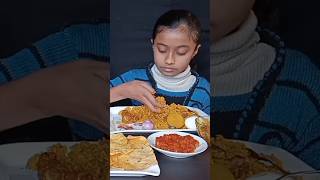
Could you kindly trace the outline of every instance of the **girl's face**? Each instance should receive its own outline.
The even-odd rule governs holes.
[[[154,60],[157,67],[162,74],[168,76],[174,76],[184,71],[188,66],[193,57],[196,55],[200,46],[194,41],[190,35],[190,30],[186,27],[182,25],[175,29],[171,29],[165,28],[157,34],[154,40],[153,44]]]
[[[214,42],[218,41],[233,31],[235,31],[241,24],[241,23],[245,21],[249,14],[254,4],[255,0],[211,0],[210,3],[210,18],[211,38]]]

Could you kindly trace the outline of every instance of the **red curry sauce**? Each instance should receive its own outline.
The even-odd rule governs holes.
[[[167,135],[167,134],[156,138],[156,147],[157,147],[161,149],[173,152],[187,153],[191,153],[195,151],[195,149],[199,146],[199,142],[189,135],[183,136],[181,136],[177,134],[171,134]]]

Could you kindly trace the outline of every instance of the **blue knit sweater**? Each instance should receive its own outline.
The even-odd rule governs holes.
[[[112,87],[117,86],[126,82],[137,80],[148,82],[156,91],[156,95],[165,97],[168,104],[174,103],[183,105],[193,107],[200,109],[206,113],[210,115],[210,86],[209,82],[205,79],[199,76],[196,72],[192,72],[196,77],[196,81],[189,91],[181,92],[172,92],[168,91],[158,88],[155,81],[152,76],[151,69],[152,63],[144,69],[135,69],[127,72],[117,77],[110,81],[110,86]],[[132,100],[132,105],[141,105],[139,101]]]
[[[280,147],[285,149],[315,168],[320,168],[320,69],[307,57],[303,54],[299,52],[285,48],[284,43],[280,41],[278,36],[268,31],[261,31],[260,34],[264,39],[268,43],[277,49],[277,56],[269,71],[266,72],[263,79],[259,81],[252,91],[246,94],[233,96],[213,97],[211,101],[212,102],[213,130],[214,135],[221,134],[229,138],[246,140]]]
[[[43,68],[76,60],[83,57],[94,59],[108,59],[109,51],[109,46],[108,42],[109,36],[109,26],[105,23],[96,22],[89,24],[80,24],[67,27],[62,31],[48,36],[45,38],[33,44],[28,48],[22,50],[10,57],[1,59],[0,64],[0,84],[3,84],[9,81],[21,78]]]

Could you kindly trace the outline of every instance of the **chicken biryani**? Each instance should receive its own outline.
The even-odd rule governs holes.
[[[192,111],[184,106],[173,103],[169,105],[166,102],[165,98],[163,97],[156,97],[157,102],[161,105],[160,113],[151,111],[147,106],[143,105],[142,106],[128,107],[120,112],[120,114],[122,117],[122,123],[125,124],[138,123],[142,123],[148,120],[153,122],[155,129],[167,129],[171,128],[180,129],[185,128],[184,126],[185,119],[192,116],[198,116],[196,112]]]

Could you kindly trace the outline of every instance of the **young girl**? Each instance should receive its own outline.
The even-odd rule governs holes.
[[[239,139],[277,146],[285,149],[315,168],[320,168],[320,87],[320,72],[318,67],[307,57],[302,53],[286,48],[284,43],[277,35],[270,31],[257,26],[258,21],[255,13],[251,10],[255,2],[254,0],[216,0],[212,2],[211,13],[212,28],[211,69],[211,75],[213,87],[212,112],[214,120],[212,121],[214,134],[221,134],[228,138]]]
[[[155,111],[158,111],[159,106],[155,100],[155,96],[164,96],[168,104],[174,103],[198,108],[209,114],[210,110],[210,85],[207,80],[201,77],[195,72],[191,70],[190,63],[195,55],[197,54],[200,47],[200,34],[201,32],[199,20],[190,12],[185,10],[171,10],[162,15],[155,24],[151,41],[154,55],[154,63],[149,64],[145,69],[134,69],[123,74],[110,81],[111,88],[110,93],[110,98],[111,102],[128,98],[132,99],[132,105],[138,105],[145,104]]]

